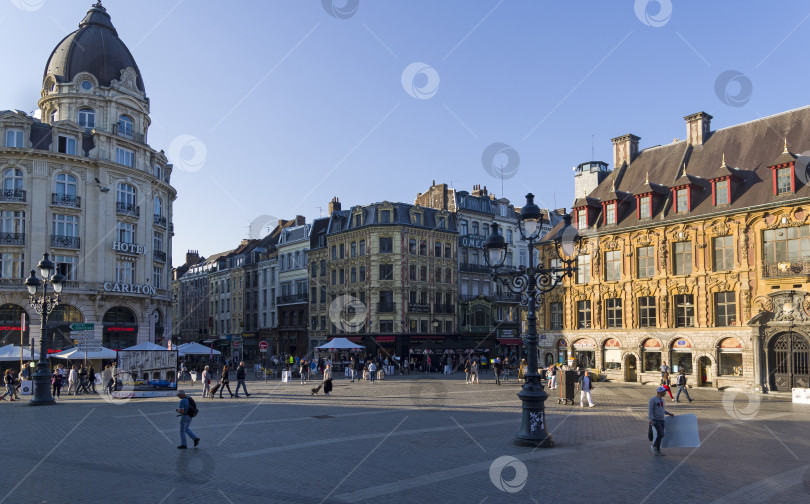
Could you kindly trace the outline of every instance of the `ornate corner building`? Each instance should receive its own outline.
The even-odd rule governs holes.
[[[61,304],[47,320],[51,348],[60,349],[73,344],[69,327],[72,322],[95,323],[95,336],[109,348],[124,348],[145,340],[160,341],[169,334],[170,306],[169,274],[171,270],[172,205],[177,193],[170,183],[172,168],[163,152],[152,149],[147,142],[150,104],[138,66],[117,33],[105,8],[98,3],[91,7],[77,29],[58,43],[46,62],[38,114],[31,116],[17,110],[0,111],[0,173],[3,185],[0,200],[0,335],[3,344],[20,342],[20,315],[26,313],[32,326],[39,323],[37,315],[28,306],[28,296],[23,281],[47,251],[66,279]],[[29,327],[24,327],[23,343],[27,344]]]
[[[668,363],[676,373],[684,369],[692,385],[733,386],[780,392],[810,385],[810,191],[807,156],[796,154],[810,150],[810,106],[714,131],[710,127],[711,116],[703,112],[686,116],[687,139],[639,151],[637,135],[625,135],[614,139],[614,170],[610,173],[602,162],[596,170],[578,171],[577,176],[593,177],[590,186],[584,183],[573,205],[573,220],[584,239],[578,258],[576,278],[565,279],[562,287],[544,296],[539,316],[545,339],[541,340],[541,358],[547,363],[576,359],[579,364],[604,370],[607,375],[622,381],[658,382],[661,363]],[[540,243],[542,265],[554,267],[557,255],[549,241]]]

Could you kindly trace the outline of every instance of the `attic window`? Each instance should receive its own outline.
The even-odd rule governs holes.
[[[577,229],[585,229],[588,227],[587,210],[585,208],[577,210]]]
[[[58,152],[72,155],[76,155],[76,138],[59,135],[58,138]]]
[[[715,204],[716,206],[729,204],[729,180],[720,180],[715,183]]]
[[[608,203],[605,207],[606,214],[605,219],[606,224],[610,225],[611,224],[616,224],[617,219],[616,212],[616,203]]]
[[[360,214],[356,214],[355,217],[355,227],[358,227],[362,225],[362,215]]]
[[[651,217],[651,196],[647,195],[648,196],[643,196],[639,198],[639,218],[643,219]]]
[[[791,178],[792,167],[788,167],[780,168],[776,170],[776,195],[792,192],[792,176]]]
[[[380,215],[380,223],[385,224],[391,223],[391,211],[389,210],[381,210]]]
[[[676,213],[684,213],[689,211],[689,192],[687,188],[683,188],[681,189],[677,189],[675,193],[676,205]]]

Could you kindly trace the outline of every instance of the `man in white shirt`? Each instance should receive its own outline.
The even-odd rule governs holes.
[[[68,380],[69,387],[68,388],[68,395],[72,395],[70,394],[74,391],[77,396],[78,394],[78,388],[77,390],[78,382],[78,376],[76,366],[72,366],[69,373]]]
[[[376,368],[376,364],[372,361],[371,361],[368,368],[370,381],[372,384],[375,383]]]

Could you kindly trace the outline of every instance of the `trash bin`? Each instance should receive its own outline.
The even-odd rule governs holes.
[[[574,404],[575,389],[578,377],[576,371],[568,371],[558,370],[557,377],[559,381],[558,388],[560,391],[560,396],[557,400],[558,404],[568,404],[569,400],[572,405]]]

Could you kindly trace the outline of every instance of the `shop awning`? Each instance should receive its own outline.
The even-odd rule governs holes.
[[[378,342],[391,342],[395,341],[395,336],[376,336],[375,339]]]
[[[521,338],[498,338],[497,340],[499,344],[504,345],[511,346],[522,345],[522,341]]]

